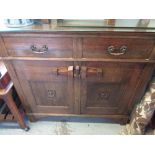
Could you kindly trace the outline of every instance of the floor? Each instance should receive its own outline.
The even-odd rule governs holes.
[[[93,118],[65,117],[52,117],[50,118],[42,119],[34,123],[32,123],[27,120],[26,121],[26,122],[30,128],[31,129],[27,132],[26,133],[23,129],[22,131],[17,124],[18,123],[6,122],[1,122],[0,125],[0,135],[13,135],[11,134],[20,135],[116,135],[120,134],[120,131],[122,127],[120,124],[113,123],[103,119],[99,118]]]

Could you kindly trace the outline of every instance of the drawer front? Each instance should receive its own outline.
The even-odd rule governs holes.
[[[106,58],[119,59],[148,59],[151,54],[153,47],[154,43],[153,39],[143,38],[111,38],[97,37],[94,37],[90,38],[83,38],[83,57],[86,58]]]
[[[73,51],[73,42],[72,38],[65,38],[53,37],[49,38],[43,37],[45,38],[33,37],[4,37],[4,42],[9,55],[11,56],[15,56],[34,57],[55,57],[62,58],[60,57],[67,58],[72,57]]]

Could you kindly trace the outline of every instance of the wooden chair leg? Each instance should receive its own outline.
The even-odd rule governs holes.
[[[21,128],[25,130],[26,131],[30,130],[29,129],[29,128],[25,123],[24,119],[20,113],[12,97],[12,90],[10,90],[3,98],[8,106],[10,110],[19,124]]]

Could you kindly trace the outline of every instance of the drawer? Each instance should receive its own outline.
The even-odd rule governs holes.
[[[83,57],[86,58],[107,58],[118,59],[116,58],[123,59],[148,59],[151,54],[153,48],[154,42],[154,40],[153,39],[143,38],[111,38],[97,37],[93,37],[91,38],[83,38]]]
[[[61,38],[55,37],[50,38],[42,37],[43,38],[35,37],[4,37],[4,42],[9,55],[12,56],[36,57],[56,57],[61,58],[61,57],[65,58],[72,57],[73,49],[73,42],[72,38]]]

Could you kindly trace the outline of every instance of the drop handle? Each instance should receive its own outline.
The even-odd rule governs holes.
[[[124,55],[127,51],[127,46],[125,45],[122,46],[118,49],[116,48],[112,45],[108,47],[107,50],[109,54],[115,56]]]
[[[33,53],[42,54],[47,52],[48,50],[48,46],[46,45],[44,45],[40,48],[39,48],[35,45],[31,45],[30,48],[31,49]]]

